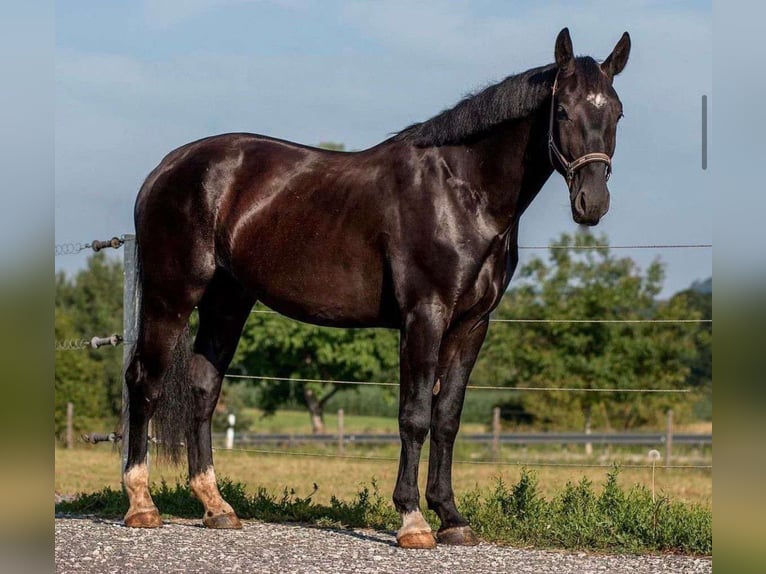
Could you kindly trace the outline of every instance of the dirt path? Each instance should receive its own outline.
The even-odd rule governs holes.
[[[55,560],[57,572],[143,572],[225,572],[353,574],[386,573],[432,574],[439,572],[450,574],[489,572],[522,574],[613,573],[647,574],[662,573],[712,573],[712,559],[672,556],[593,555],[581,553],[529,550],[486,544],[471,548],[440,547],[432,551],[409,551],[396,548],[393,534],[370,531],[344,531],[246,521],[242,531],[212,531],[202,528],[198,521],[176,519],[157,530],[126,529],[118,521],[98,519],[57,517],[55,521]]]

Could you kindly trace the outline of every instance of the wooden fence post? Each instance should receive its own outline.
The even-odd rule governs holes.
[[[665,443],[666,450],[665,463],[665,468],[671,466],[672,449],[673,435],[673,410],[669,409],[667,412],[667,421]]]
[[[344,452],[344,409],[339,409],[337,414],[338,420],[338,452],[341,456]]]
[[[497,460],[499,458],[499,454],[500,424],[500,407],[493,407],[492,431],[493,435],[492,440],[492,456],[493,460]]]
[[[66,419],[66,448],[70,450],[73,446],[73,415],[74,407],[72,402],[67,402]]]

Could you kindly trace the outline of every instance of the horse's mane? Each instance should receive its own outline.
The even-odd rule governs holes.
[[[406,141],[418,146],[426,146],[460,144],[486,131],[503,122],[526,117],[538,109],[550,95],[556,71],[556,64],[549,64],[511,76],[474,94],[468,95],[456,105],[423,122],[412,124],[396,134],[393,139],[397,141]],[[590,62],[597,65],[591,57],[577,57],[578,68],[593,72]]]

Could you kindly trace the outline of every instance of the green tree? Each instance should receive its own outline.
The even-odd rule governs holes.
[[[539,322],[541,323],[493,324],[474,377],[483,384],[525,387],[563,387],[579,389],[677,389],[686,386],[690,360],[695,354],[695,329],[688,324],[648,323]],[[572,236],[564,234],[554,243],[570,247],[550,250],[548,262],[536,257],[521,267],[517,286],[507,293],[493,317],[503,319],[575,320],[600,319],[651,319],[694,318],[700,316],[681,298],[658,302],[664,274],[662,265],[656,260],[643,273],[629,257],[615,257],[609,249],[586,249],[590,246],[606,244],[608,239],[582,232]],[[682,412],[683,399],[677,394],[617,392],[573,392],[552,390],[547,392],[523,392],[516,399],[537,424],[546,427],[583,428],[588,433],[595,422],[607,428],[629,428],[658,422],[658,417],[670,407]]]
[[[701,420],[712,420],[712,381],[713,377],[712,354],[712,323],[707,322],[699,324],[692,329],[694,338],[695,354],[688,360],[689,374],[687,378],[687,384],[690,388],[695,389],[698,399],[694,404],[694,414]],[[712,319],[712,278],[702,282],[696,282],[689,288],[674,295],[672,300],[680,300],[681,304],[685,305],[694,310],[704,319]]]
[[[345,151],[345,144],[336,142],[329,141],[319,142],[318,146],[319,148],[334,151]]]
[[[103,383],[105,376],[103,364],[90,358],[87,350],[78,349],[57,352],[54,376],[54,433],[61,439],[65,430],[67,402],[73,403],[75,415],[73,425],[75,431],[98,430],[89,427],[102,419],[104,413],[108,411],[108,401]],[[73,341],[80,338],[73,327],[73,317],[67,309],[55,309],[55,336],[57,341]]]
[[[231,370],[261,376],[333,380],[366,380],[387,381],[396,380],[398,360],[398,337],[395,331],[375,329],[339,329],[313,326],[270,314],[253,314],[245,327]],[[313,433],[324,432],[324,406],[336,393],[356,388],[350,385],[294,382],[268,380],[259,383],[258,405],[268,415],[287,405],[302,405],[309,410]]]
[[[703,388],[712,384],[712,323],[700,323],[694,331],[694,336],[696,352],[689,362],[690,372],[688,378],[688,384],[693,387]],[[706,283],[696,283],[687,289],[675,294],[672,299],[696,311],[702,319],[712,319],[712,291],[707,290]]]
[[[121,261],[102,252],[89,257],[86,268],[71,277],[62,272],[56,275],[55,322],[56,341],[77,340],[89,340],[94,336],[105,336],[122,333],[122,312],[123,274]],[[55,379],[55,402],[57,433],[68,402],[74,402],[76,422],[81,426],[86,421],[110,419],[116,422],[121,410],[122,372],[122,349],[107,347],[100,349],[61,350],[56,352]]]

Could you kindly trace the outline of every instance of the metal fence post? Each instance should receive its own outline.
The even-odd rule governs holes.
[[[124,276],[123,317],[124,324],[123,333],[123,374],[122,397],[123,410],[122,431],[122,438],[121,475],[127,463],[129,436],[129,422],[126,416],[128,409],[128,395],[124,376],[130,359],[132,348],[137,336],[138,326],[138,314],[137,277],[135,261],[136,247],[135,235],[124,235]]]

